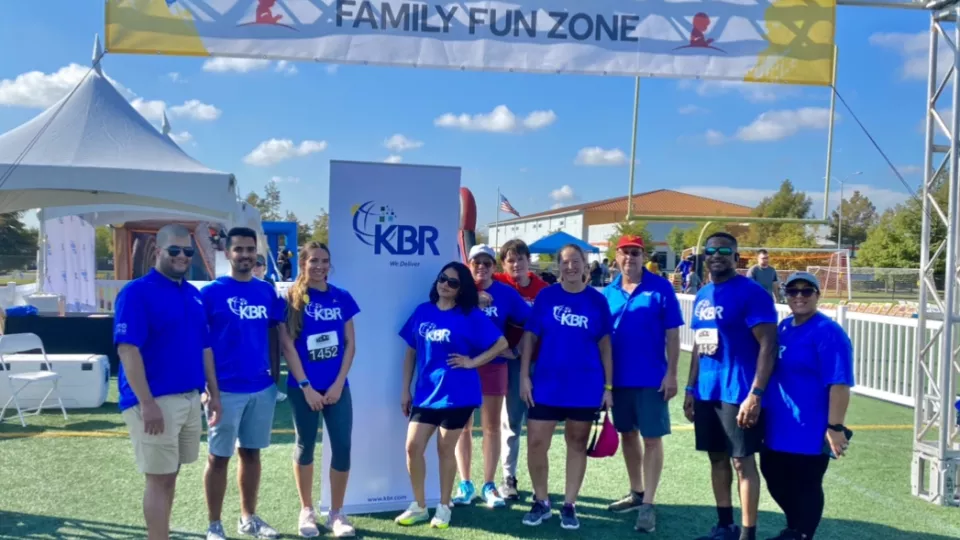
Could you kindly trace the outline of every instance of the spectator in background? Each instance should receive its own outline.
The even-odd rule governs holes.
[[[258,278],[266,281],[272,285],[275,285],[275,281],[268,276],[266,276],[266,260],[264,256],[258,254],[256,260],[255,268],[253,272],[254,276]]]
[[[598,262],[594,261],[590,264],[589,277],[591,286],[596,287],[603,287],[603,272]]]
[[[658,263],[654,257],[650,257],[650,258],[645,265],[646,270],[659,277],[660,273],[660,268]]]
[[[764,249],[757,251],[757,264],[751,267],[747,273],[747,277],[755,281],[759,284],[779,303],[783,301],[779,285],[777,273],[776,269],[769,264],[769,253]]]
[[[289,250],[283,249],[277,259],[278,269],[280,276],[280,281],[292,281],[292,252]]]
[[[600,267],[602,272],[602,279],[604,284],[609,283],[611,278],[610,273],[610,264],[608,258],[604,258],[601,263]]]
[[[702,284],[702,281],[699,272],[696,270],[692,270],[686,274],[686,279],[684,285],[683,292],[686,294],[697,294]]]
[[[690,255],[687,257],[678,264],[673,273],[679,273],[682,277],[682,283],[686,283],[687,276],[690,272],[694,270],[696,259],[696,255]]]

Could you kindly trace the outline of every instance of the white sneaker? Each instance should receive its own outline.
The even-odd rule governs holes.
[[[288,396],[285,393],[278,391],[276,397],[276,402],[282,402],[286,400]]]
[[[301,508],[298,524],[299,532],[301,537],[308,538],[318,537],[320,534],[317,524],[315,510],[312,508]]]
[[[415,501],[410,504],[407,510],[395,518],[396,523],[402,526],[412,526],[429,520],[430,518],[428,511],[425,507],[420,507]]]
[[[452,516],[452,512],[449,506],[438,504],[433,517],[430,522],[430,527],[441,529],[445,529],[449,527],[450,520]]]
[[[349,537],[354,537],[356,534],[356,530],[345,514],[340,513],[328,515],[326,527],[333,532],[334,537],[340,538]]]

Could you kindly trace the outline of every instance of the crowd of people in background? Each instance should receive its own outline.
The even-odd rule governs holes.
[[[642,238],[626,235],[618,240],[614,262],[590,262],[582,248],[569,244],[557,253],[558,274],[542,276],[532,272],[530,250],[520,239],[507,242],[496,252],[484,244],[471,248],[467,263],[448,262],[429,285],[425,301],[414,309],[398,332],[404,348],[399,412],[408,423],[405,450],[413,501],[394,521],[402,526],[450,527],[454,508],[480,502],[493,510],[519,500],[520,432],[527,427],[526,465],[533,497],[522,524],[536,527],[555,516],[549,485],[549,448],[559,423],[564,423],[564,487],[558,518],[563,529],[578,530],[577,500],[587,471],[590,431],[607,412],[622,442],[627,495],[610,499],[609,512],[636,512],[635,530],[654,533],[657,526],[656,497],[666,459],[662,440],[672,432],[668,403],[679,394],[679,328],[685,323],[674,285],[649,260]],[[170,518],[179,468],[198,459],[204,417],[209,435],[204,483],[209,521],[206,540],[226,539],[222,518],[228,463],[237,451],[240,498],[237,533],[256,538],[278,538],[280,531],[256,514],[258,493],[263,474],[260,453],[270,445],[282,351],[288,370],[285,384],[296,433],[292,463],[298,499],[297,531],[301,537],[317,537],[325,528],[338,538],[357,534],[343,507],[352,463],[353,409],[348,375],[366,335],[353,321],[362,308],[347,291],[328,282],[332,255],[327,245],[314,242],[300,248],[297,278],[283,297],[265,280],[255,232],[242,227],[229,230],[226,244],[231,273],[198,290],[184,279],[195,252],[187,228],[171,224],[158,231],[155,269],[124,287],[116,301],[114,337],[122,363],[118,380],[122,416],[129,429],[136,465],[146,478],[143,508],[149,539],[169,539]],[[831,458],[843,456],[853,432],[843,426],[853,380],[851,343],[840,326],[816,310],[821,288],[816,276],[797,271],[784,282],[783,292],[792,315],[778,323],[774,302],[780,284],[765,258],[745,276],[738,274],[737,239],[719,232],[706,239],[700,260],[686,259],[678,268],[686,290],[696,294],[689,323],[696,336],[683,395],[683,414],[694,426],[696,449],[708,456],[718,522],[701,540],[755,540],[762,477],[788,524],[773,540],[813,539],[824,511],[823,478]],[[322,525],[313,506],[314,458],[321,423],[330,437],[330,511]],[[427,507],[425,450],[435,435],[439,458],[440,500],[432,515]],[[472,477],[473,416],[480,410],[483,479],[478,489]],[[736,484],[742,510],[740,525],[734,523],[732,488]],[[695,279],[698,261],[710,275],[703,287]]]

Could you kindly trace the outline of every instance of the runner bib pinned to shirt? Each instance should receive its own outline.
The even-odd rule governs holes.
[[[695,343],[701,353],[708,356],[716,353],[719,343],[719,335],[716,328],[704,328],[696,331],[695,336]]]
[[[311,361],[318,361],[331,359],[337,357],[339,352],[339,343],[337,331],[330,331],[312,335],[307,338],[307,348]]]

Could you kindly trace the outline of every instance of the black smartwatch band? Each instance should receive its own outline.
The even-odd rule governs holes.
[[[843,424],[832,424],[827,426],[831,431],[842,432],[846,429]]]

